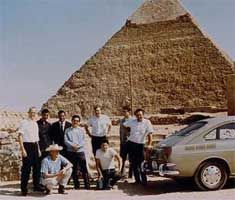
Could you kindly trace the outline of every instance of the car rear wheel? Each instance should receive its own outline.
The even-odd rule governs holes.
[[[223,164],[212,161],[207,161],[200,166],[196,173],[194,177],[195,182],[198,188],[202,190],[215,190],[223,188],[227,180],[228,176],[224,165]]]

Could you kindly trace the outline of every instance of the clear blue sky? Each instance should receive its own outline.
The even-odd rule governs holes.
[[[55,93],[70,76],[74,72],[108,40],[113,34],[119,30],[129,16],[139,7],[143,0],[17,0],[0,0],[0,108],[5,108],[18,111],[25,111],[31,105],[35,105],[39,109],[44,102]],[[235,60],[235,0],[182,0],[183,4],[193,15],[197,20],[204,31],[208,33],[219,46]]]

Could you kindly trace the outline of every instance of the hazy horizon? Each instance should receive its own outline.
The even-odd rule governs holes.
[[[0,109],[4,109],[18,111],[26,111],[29,106],[34,105],[39,109],[64,83],[87,60],[101,48],[113,34],[115,34],[124,25],[126,20],[141,4],[144,0],[68,0],[70,1],[60,0],[55,1],[45,0],[32,1],[26,0],[16,1],[0,0],[0,61]],[[184,7],[189,10],[199,24],[203,31],[207,33],[212,40],[225,52],[229,55],[233,61],[235,58],[235,16],[234,12],[235,8],[235,0],[214,0],[212,4],[210,0],[182,0]]]

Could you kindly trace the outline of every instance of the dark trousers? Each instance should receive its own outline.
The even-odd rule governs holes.
[[[115,169],[110,169],[106,170],[102,170],[103,180],[103,189],[105,189],[109,186],[113,186],[117,181],[121,179],[121,176],[116,173]]]
[[[74,184],[74,188],[79,188],[80,186],[78,174],[80,171],[82,174],[82,175],[84,182],[85,188],[89,188],[90,184],[89,183],[89,179],[87,167],[85,153],[83,152],[68,152],[69,158],[69,159],[73,165],[73,169],[72,176]]]
[[[27,157],[23,158],[22,157],[22,161],[21,176],[21,191],[23,192],[27,192],[27,187],[31,171],[31,168],[33,168],[33,184],[34,188],[38,188],[40,179],[39,175],[40,171],[39,162],[38,148],[37,143],[23,143],[25,149],[27,153]]]
[[[121,173],[123,173],[125,166],[124,164],[127,159],[127,156],[129,152],[128,149],[128,143],[126,142],[120,142],[120,156],[122,159],[122,166]],[[129,160],[129,170],[128,177],[131,178],[132,176],[132,165],[130,161],[130,158]]]
[[[132,165],[132,170],[133,168],[134,175],[136,182],[140,183],[141,182],[141,178],[143,174],[142,175],[141,168],[141,163],[143,162],[144,158],[144,144],[140,144],[129,141],[128,140],[128,144],[129,158]]]
[[[96,155],[96,151],[101,148],[102,140],[103,142],[106,138],[106,136],[100,137],[92,136],[91,140],[92,146],[93,155],[95,156]]]

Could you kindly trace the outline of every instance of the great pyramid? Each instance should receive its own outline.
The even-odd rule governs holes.
[[[70,114],[81,113],[83,117],[91,114],[93,105],[96,104],[103,106],[104,112],[114,115],[120,114],[121,107],[127,104],[132,105],[133,109],[140,107],[144,108],[148,113],[156,113],[161,107],[182,106],[198,107],[201,106],[213,106],[226,108],[226,75],[233,73],[233,62],[213,43],[209,37],[201,31],[198,25],[190,14],[181,4],[178,0],[148,0],[143,3],[140,8],[136,10],[133,15],[128,18],[124,26],[108,40],[106,44],[94,55],[77,71],[64,84],[58,91],[56,95],[52,96],[43,106],[49,108],[55,114],[59,109],[63,109]]]

